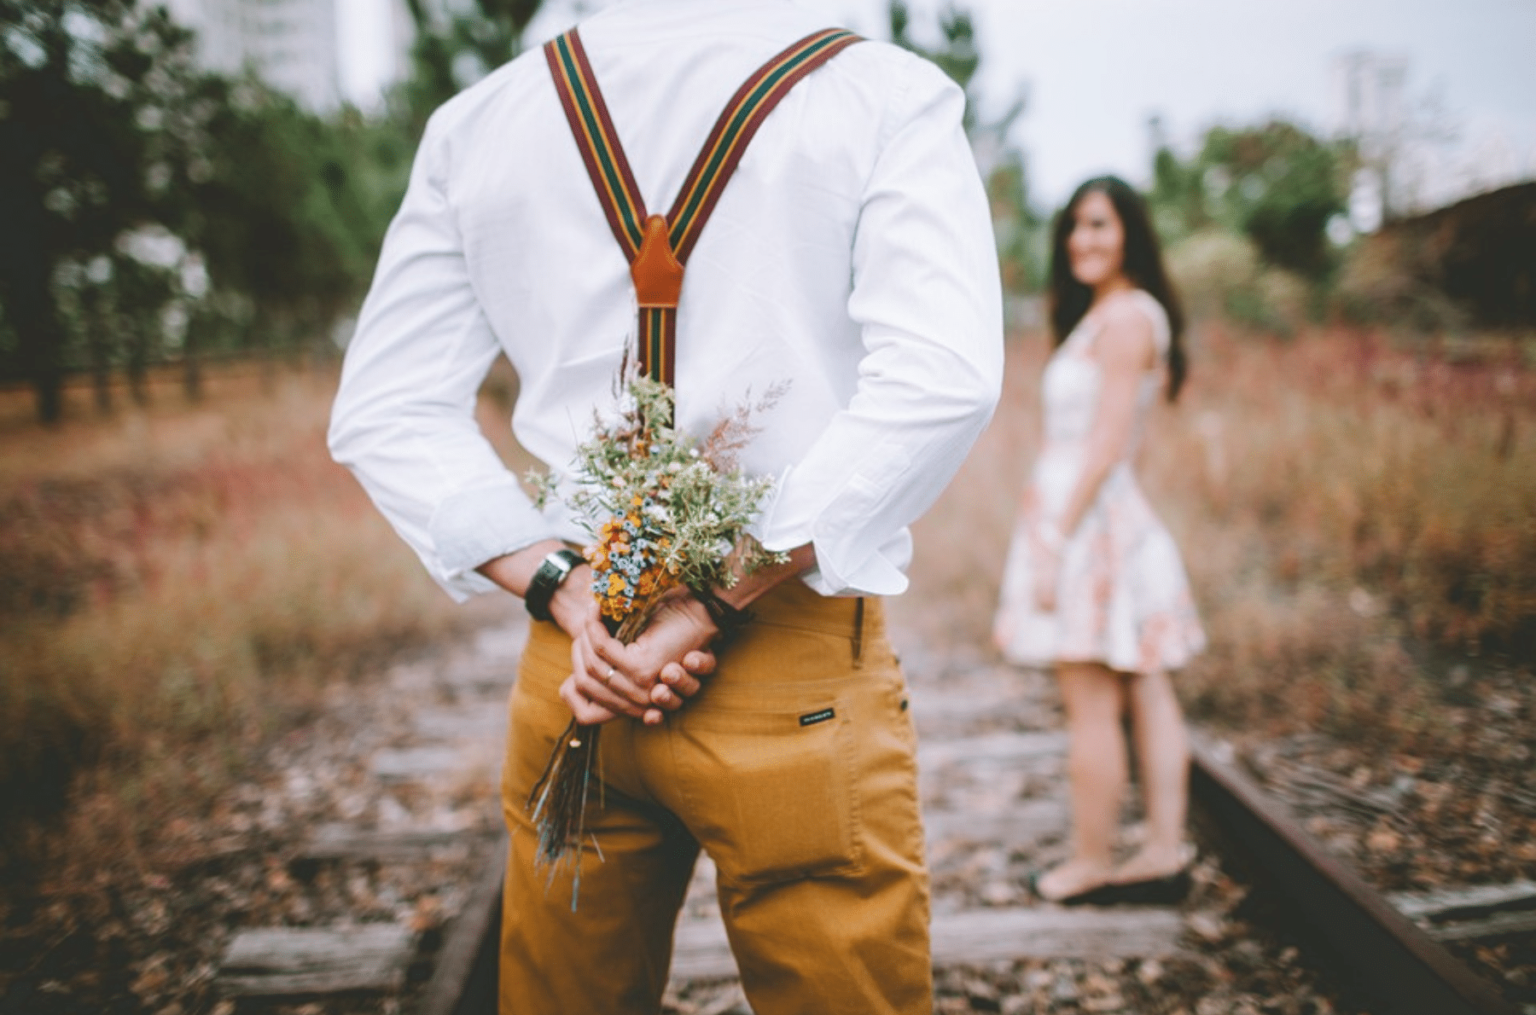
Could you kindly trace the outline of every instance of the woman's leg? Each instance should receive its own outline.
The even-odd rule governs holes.
[[[1127,776],[1127,749],[1119,720],[1125,707],[1122,676],[1096,663],[1061,663],[1056,672],[1066,712],[1069,741],[1068,768],[1072,814],[1072,853],[1069,859],[1041,877],[1037,887],[1043,898],[1056,899],[1083,891],[1109,881],[1114,867],[1112,853]]]
[[[1187,805],[1189,756],[1187,733],[1173,685],[1165,672],[1129,676],[1129,699],[1146,820],[1147,835],[1141,849],[1115,872],[1116,881],[1131,881],[1164,876],[1180,869],[1186,861],[1184,840]]]

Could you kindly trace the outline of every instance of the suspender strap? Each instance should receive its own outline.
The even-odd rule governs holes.
[[[612,230],[629,262],[634,262],[643,241],[643,225],[647,216],[644,203],[576,29],[549,41],[544,47],[558,94],[574,136]]]
[[[771,59],[740,87],[721,114],[693,166],[668,216],[671,244],[680,262],[686,262],[704,225],[752,138],[774,107],[801,79],[861,38],[845,30],[827,29],[799,40]]]
[[[840,29],[822,30],[795,43],[770,60],[742,85],[720,116],[693,165],[671,210],[666,216],[648,214],[576,29],[546,43],[545,53],[560,100],[608,222],[630,265],[639,307],[639,363],[646,375],[670,385],[674,382],[676,314],[686,260],[751,139],[775,106],[796,83],[861,37]]]

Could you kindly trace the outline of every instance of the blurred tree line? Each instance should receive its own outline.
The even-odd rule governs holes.
[[[1182,161],[1164,142],[1154,156],[1151,200],[1164,241],[1176,242],[1202,229],[1215,227],[1248,237],[1266,262],[1312,279],[1324,278],[1333,267],[1336,253],[1327,237],[1330,220],[1345,212],[1351,160],[1348,146],[1321,141],[1290,122],[1275,120],[1256,127],[1213,127],[1205,135],[1200,149]]]
[[[481,0],[454,13],[433,0],[406,0],[416,30],[411,73],[375,116],[348,108],[320,117],[250,76],[223,76],[198,66],[191,34],[146,0],[0,0],[0,383],[32,383],[41,419],[58,418],[64,377],[85,372],[94,378],[98,405],[110,408],[114,377],[126,376],[132,397],[144,399],[146,371],[154,364],[180,363],[189,395],[198,396],[201,363],[217,357],[329,349],[332,330],[362,298],[380,242],[404,188],[415,146],[432,109],[515,54],[541,0]],[[1253,126],[1214,126],[1192,152],[1181,153],[1157,136],[1148,198],[1192,310],[1283,330],[1321,312],[1346,260],[1345,209],[1358,155],[1347,143],[1318,139],[1296,125],[1278,120]],[[983,121],[974,79],[983,59],[972,16],[959,4],[942,10],[931,43],[918,42],[905,0],[890,0],[887,9],[891,40],[934,61],[967,92],[966,125],[986,177],[1007,292],[1038,293],[1046,273],[1048,216],[1034,202],[1024,153],[1007,136],[1027,105],[1020,93],[996,120]]]
[[[333,329],[362,298],[381,239],[405,186],[413,151],[432,109],[515,55],[541,0],[483,0],[455,12],[429,0],[406,0],[416,30],[411,73],[374,117],[346,108],[325,117],[305,109],[250,74],[227,77],[197,64],[193,36],[159,8],[138,0],[0,0],[0,383],[30,383],[40,419],[59,419],[66,376],[88,374],[100,409],[111,409],[115,378],[126,377],[131,398],[147,399],[147,372],[154,365],[180,364],[187,395],[198,398],[202,364],[213,358],[327,350]],[[892,39],[934,60],[968,90],[967,129],[994,156],[990,181],[1010,288],[1033,288],[1041,277],[1040,222],[1029,202],[1023,156],[1003,143],[1008,127],[1024,108],[1021,99],[996,123],[978,124],[970,82],[981,60],[970,14],[953,7],[940,18],[941,45],[927,50],[911,40],[905,4],[892,0],[889,12]]]
[[[1283,333],[1324,312],[1347,259],[1352,239],[1346,216],[1351,180],[1362,160],[1351,142],[1320,139],[1296,124],[1277,119],[1255,125],[1219,125],[1206,130],[1192,152],[1176,152],[1154,118],[1152,126],[1154,155],[1147,197],[1174,272],[1193,311],[1204,316],[1220,316]],[[1038,208],[1030,190],[1025,153],[1007,137],[1028,103],[1020,94],[997,121],[981,122],[974,79],[983,59],[970,13],[953,3],[939,13],[937,44],[923,45],[914,40],[910,14],[903,0],[888,4],[891,40],[932,60],[966,90],[968,104],[965,125],[982,166],[991,199],[1005,292],[1030,295],[1043,290],[1049,261],[1049,219],[1060,211]]]
[[[1181,155],[1170,146],[1154,118],[1152,180],[1148,196],[1158,230],[1167,244],[1170,268],[1194,313],[1228,319],[1284,336],[1311,319],[1378,325],[1427,336],[1462,333],[1471,328],[1520,329],[1536,324],[1536,185],[1511,185],[1426,213],[1404,217],[1382,201],[1383,223],[1367,235],[1358,235],[1348,215],[1353,185],[1363,171],[1390,177],[1394,152],[1365,152],[1359,139],[1324,139],[1280,118],[1256,125],[1220,125],[1208,129],[1192,152]]]
[[[909,9],[903,0],[889,0],[888,15],[890,38],[894,43],[931,60],[964,90],[967,102],[964,123],[984,175],[990,201],[1004,291],[1013,294],[1038,293],[1046,276],[1047,242],[1046,221],[1032,200],[1024,152],[1009,140],[1008,133],[1027,108],[1027,96],[1019,93],[997,120],[982,122],[978,109],[980,99],[973,82],[982,60],[972,16],[967,9],[950,4],[938,16],[938,39],[936,45],[925,45],[914,39]]]
[[[321,348],[366,288],[381,239],[404,188],[416,142],[431,110],[463,86],[512,56],[539,0],[480,0],[478,11],[439,22],[423,0],[409,3],[418,27],[411,77],[373,118],[349,108],[320,117],[248,74],[234,77],[209,72],[194,60],[192,35],[159,8],[133,0],[0,0],[0,383],[30,382],[42,421],[58,419],[65,376],[88,372],[101,409],[110,408],[113,375],[125,374],[133,398],[144,400],[147,371],[153,364],[180,363],[189,396],[199,395],[200,364],[208,358]]]
[[[1209,127],[1193,152],[1181,156],[1172,149],[1155,118],[1151,124],[1155,151],[1148,197],[1158,231],[1167,245],[1170,268],[1194,314],[1224,317],[1284,334],[1320,312],[1345,256],[1351,233],[1346,216],[1350,182],[1358,161],[1352,144],[1319,138],[1294,123],[1278,119],[1255,125]]]

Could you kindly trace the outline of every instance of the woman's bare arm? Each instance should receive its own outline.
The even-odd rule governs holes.
[[[1048,612],[1056,609],[1056,590],[1062,546],[1081,522],[1116,463],[1125,455],[1134,430],[1137,398],[1142,378],[1156,361],[1156,345],[1151,322],[1131,305],[1119,303],[1103,309],[1106,318],[1092,350],[1101,372],[1101,386],[1094,422],[1088,439],[1083,468],[1059,518],[1037,520],[1033,534],[1039,563],[1035,570],[1035,599],[1039,608]]]
[[[1142,379],[1155,363],[1156,347],[1152,323],[1145,315],[1128,303],[1116,300],[1115,305],[1104,308],[1105,319],[1102,330],[1096,338],[1093,353],[1100,367],[1102,382],[1094,421],[1087,444],[1083,469],[1057,523],[1063,537],[1070,536],[1096,498],[1106,478],[1128,449],[1134,429],[1137,399]]]

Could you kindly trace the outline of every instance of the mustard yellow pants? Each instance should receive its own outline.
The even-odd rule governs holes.
[[[928,885],[918,798],[915,745],[903,677],[887,642],[879,602],[824,598],[791,581],[754,604],[755,619],[719,657],[717,671],[682,709],[656,728],[623,719],[607,724],[599,741],[604,803],[589,802],[586,826],[592,835],[581,861],[579,895],[573,912],[570,869],[536,868],[527,799],[570,715],[555,693],[570,670],[569,641],[553,624],[534,623],[513,694],[502,802],[511,836],[500,961],[500,1015],[653,1015],[661,1008],[678,912],[701,846],[717,864],[719,907],[755,1015],[931,1015]]]

